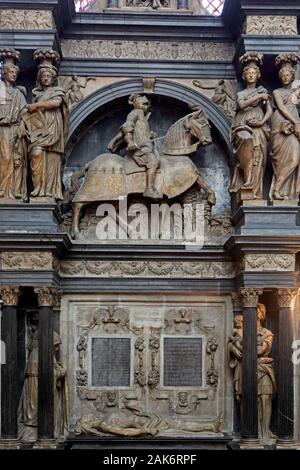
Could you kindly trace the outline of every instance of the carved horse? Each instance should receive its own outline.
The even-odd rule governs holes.
[[[199,146],[206,146],[212,142],[210,130],[210,126],[203,110],[198,109],[175,122],[168,130],[163,142],[160,154],[160,168],[156,175],[155,186],[160,193],[171,199],[184,193],[196,184],[199,189],[204,191],[210,204],[215,204],[215,194],[205,183],[200,176],[197,168],[189,156],[194,153]],[[123,158],[115,153],[105,153],[100,155],[86,165],[84,181],[73,199],[73,212],[72,229],[75,239],[79,233],[79,223],[81,211],[84,207],[92,203],[107,201],[117,201],[131,194],[141,194],[145,191],[146,183],[146,168],[137,165],[135,161],[128,154]]]

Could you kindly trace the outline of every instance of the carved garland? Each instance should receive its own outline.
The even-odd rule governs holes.
[[[236,271],[236,265],[231,262],[174,262],[153,262],[149,261],[145,262],[129,261],[113,261],[109,262],[103,261],[64,261],[60,263],[60,272],[62,276],[66,276],[87,275],[91,274],[100,277],[128,277],[132,276],[137,277],[151,277],[162,276],[174,278],[227,278],[231,278],[235,277]]]

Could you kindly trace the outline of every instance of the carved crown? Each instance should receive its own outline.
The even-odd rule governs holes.
[[[263,62],[263,54],[256,52],[248,52],[241,56],[239,60],[243,67],[249,66],[253,66],[258,67],[262,66]]]
[[[282,53],[277,56],[275,60],[276,65],[280,66],[280,68],[281,68],[287,65],[294,67],[299,63],[300,63],[300,57],[298,54],[294,53]]]
[[[51,49],[45,49],[41,48],[43,49],[38,49],[34,51],[33,57],[36,62],[39,62],[39,68],[45,67],[46,68],[52,68],[56,70],[57,71],[59,65],[60,59],[60,55],[55,51]]]
[[[16,63],[20,60],[21,54],[20,52],[12,48],[0,48],[0,60],[4,62],[4,65],[13,64],[11,65],[16,65]]]

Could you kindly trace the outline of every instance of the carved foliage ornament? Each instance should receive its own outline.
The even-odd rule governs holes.
[[[120,41],[98,40],[74,40],[70,39],[62,41],[63,57],[93,59],[126,59],[149,60],[162,60],[167,61],[171,60],[200,61],[222,60],[226,59],[231,60],[235,51],[230,43],[206,42],[183,42],[177,43],[154,41],[149,42],[139,41]]]
[[[252,308],[250,307],[256,308],[258,303],[258,297],[264,292],[260,289],[250,288],[241,288],[240,291],[241,298],[243,307],[248,308],[246,307]]]
[[[1,262],[1,266],[3,270],[13,270],[17,269],[36,270],[51,270],[53,267],[53,258],[51,253],[45,252],[35,252],[31,253],[25,252],[2,252],[0,256]]]
[[[230,262],[183,262],[179,263],[173,262],[159,262],[115,261],[111,262],[101,261],[63,261],[60,265],[60,273],[64,276],[72,276],[93,275],[99,277],[152,277],[161,276],[175,278],[234,278],[236,271],[235,264]]]
[[[278,289],[278,299],[279,307],[283,308],[292,307],[295,299],[298,294],[298,289],[289,289],[281,288],[283,289]]]
[[[57,290],[56,288],[50,287],[42,287],[38,288],[35,288],[34,291],[37,294],[39,307],[40,306],[54,306],[56,298]]]
[[[246,20],[245,30],[246,34],[261,35],[282,35],[286,36],[298,34],[297,29],[297,16],[277,16],[266,15],[264,16],[248,16]]]
[[[294,271],[295,265],[295,256],[292,254],[250,254],[245,256],[244,261],[244,266],[246,271],[269,271],[267,270],[276,271]]]
[[[5,306],[15,306],[18,304],[18,300],[21,292],[19,287],[13,286],[1,286],[0,289],[0,298]]]

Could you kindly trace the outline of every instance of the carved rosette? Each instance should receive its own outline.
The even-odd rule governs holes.
[[[38,288],[35,288],[34,291],[37,295],[38,299],[38,305],[42,307],[50,306],[54,306],[57,293],[57,289],[53,287],[42,287]]]
[[[3,302],[4,306],[17,306],[19,298],[21,291],[19,287],[13,286],[1,286],[0,289],[0,297]]]
[[[282,308],[292,308],[293,306],[294,301],[298,293],[298,289],[294,289],[283,288],[279,289],[278,289],[277,293],[278,295],[278,299],[279,307]]]
[[[251,288],[241,288],[240,291],[241,298],[242,302],[242,306],[245,308],[255,308],[257,307],[259,295],[263,294],[263,289]]]

